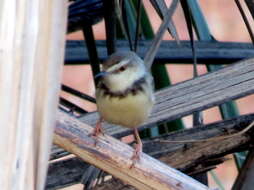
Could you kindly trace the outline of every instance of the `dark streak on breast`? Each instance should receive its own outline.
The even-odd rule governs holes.
[[[143,86],[146,83],[145,76],[140,79],[134,82],[132,86],[121,92],[111,92],[109,88],[102,82],[98,84],[100,89],[102,89],[105,96],[109,96],[110,98],[115,97],[119,98],[120,99],[125,97],[129,95],[129,94],[136,95],[140,92],[142,92],[144,91]]]

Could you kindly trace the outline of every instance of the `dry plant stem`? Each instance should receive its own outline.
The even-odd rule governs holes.
[[[194,143],[190,144],[176,143],[162,143],[154,142],[154,139],[143,142],[143,151],[152,156],[161,159],[172,167],[179,169],[189,174],[195,172],[206,171],[217,166],[224,161],[223,156],[236,152],[253,149],[253,128],[242,135],[220,140],[218,141]],[[169,140],[173,139],[177,140],[192,139],[207,139],[213,137],[223,136],[236,133],[242,130],[248,126],[254,121],[254,113],[249,115],[239,116],[233,119],[225,120],[195,128],[187,129],[182,131],[174,132],[166,136],[160,137],[160,139]],[[78,179],[82,176],[86,166],[86,164],[79,160],[78,161],[74,158],[64,162],[60,161],[57,163],[52,163],[49,172],[49,178],[47,187],[62,187],[68,185],[68,184],[79,183]],[[63,150],[58,152],[55,149],[51,156],[55,159],[61,157]],[[72,166],[71,170],[68,168]],[[83,165],[83,170],[81,169]],[[66,172],[61,172],[63,170]]]
[[[141,153],[139,162],[131,169],[129,168],[132,163],[131,157],[133,153],[133,149],[129,146],[107,135],[99,135],[97,139],[98,141],[97,146],[94,146],[94,139],[89,136],[93,129],[93,128],[71,117],[64,113],[62,113],[58,116],[63,120],[59,120],[56,126],[55,130],[54,143],[68,151],[76,155],[85,161],[96,166],[118,178],[134,186],[139,189],[146,190],[156,189],[161,190],[175,189],[188,190],[204,190],[209,188],[178,171],[143,153]]]
[[[252,123],[242,130],[236,133],[228,135],[221,136],[209,138],[207,139],[202,139],[194,140],[196,139],[184,140],[178,140],[180,141],[174,140],[155,140],[155,141],[163,143],[187,143],[204,142],[209,142],[221,140],[234,137],[243,135],[245,133],[251,129],[254,125],[254,120]]]
[[[151,69],[152,64],[156,54],[162,41],[162,38],[173,15],[174,11],[176,8],[178,4],[178,0],[173,0],[165,15],[164,19],[152,43],[149,49],[146,53],[144,60],[144,62],[147,66],[148,69]]]
[[[35,0],[24,0],[20,1],[12,0],[1,0],[0,3],[0,87],[0,126],[1,130],[0,137],[0,187],[4,190],[40,190],[44,189],[44,185],[47,172],[48,162],[51,147],[60,87],[61,73],[64,57],[67,17],[67,1]]]

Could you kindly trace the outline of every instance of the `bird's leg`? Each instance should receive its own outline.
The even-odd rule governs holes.
[[[91,135],[92,136],[93,136],[97,137],[100,133],[104,135],[104,132],[102,128],[102,121],[103,121],[102,117],[100,117],[97,122],[96,125],[96,126],[93,131]]]
[[[134,133],[137,143],[135,146],[135,149],[133,155],[131,159],[133,160],[133,165],[132,163],[131,168],[133,167],[136,162],[136,161],[140,160],[140,155],[142,152],[142,142],[139,135],[137,128],[134,128]]]

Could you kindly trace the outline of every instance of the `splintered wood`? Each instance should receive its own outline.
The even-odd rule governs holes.
[[[97,139],[91,136],[92,130],[93,128],[64,113],[58,112],[58,118],[61,118],[56,125],[54,139],[54,143],[58,145],[81,158],[85,161],[102,169],[139,189],[146,190],[156,189],[161,190],[175,189],[188,190],[204,190],[209,188],[180,172],[147,155],[142,152],[141,160],[134,165],[131,169],[132,162],[131,158],[133,154],[133,148],[118,140],[105,134],[106,135],[99,135]]]

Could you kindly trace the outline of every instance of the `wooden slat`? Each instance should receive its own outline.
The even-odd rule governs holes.
[[[1,129],[0,138],[0,188],[6,190],[13,189],[18,190],[43,189],[46,175],[49,154],[52,141],[53,130],[60,86],[61,70],[64,56],[65,38],[65,33],[67,13],[67,1],[33,0],[13,1],[15,0],[1,0],[0,3],[0,111],[0,125]]]
[[[254,52],[253,45],[250,43],[219,42],[202,42],[198,41],[195,42],[196,48],[196,52],[198,63],[222,64],[226,64],[238,61],[243,59],[250,58],[254,57]],[[193,63],[192,53],[189,41],[181,41],[180,46],[176,42],[170,41],[163,41],[160,46],[155,58],[156,62],[165,63]],[[83,41],[67,41],[65,60],[66,64],[71,64],[89,62],[88,54]],[[103,60],[107,58],[107,51],[105,41],[96,41],[96,45],[98,52],[100,60]],[[139,41],[139,47],[138,53],[143,59],[148,48],[151,44],[151,41]],[[129,50],[129,45],[127,41],[122,41],[118,40],[116,45],[118,50]]]
[[[177,84],[156,92],[156,102],[149,120],[139,129],[143,129],[156,123],[160,123],[180,118],[196,111],[204,110],[211,107],[224,103],[231,100],[246,96],[250,94],[254,93],[254,58],[249,60],[243,61],[226,67],[215,72],[209,73],[187,81]],[[123,136],[131,133],[131,130],[121,127],[113,126],[104,122],[103,126],[108,134],[116,136]],[[98,113],[94,112],[86,115],[80,118],[81,121],[90,125],[94,126],[98,118]]]
[[[155,141],[155,139],[144,141],[144,152],[167,163],[173,167],[188,174],[206,170],[210,168],[213,168],[223,160],[221,157],[234,152],[245,150],[251,147],[251,143],[253,140],[253,129],[245,134],[233,137],[210,142],[182,143],[160,143]],[[235,118],[214,123],[197,128],[193,128],[175,132],[168,134],[156,139],[158,140],[179,140],[202,139],[228,135],[229,134],[236,133],[250,124],[254,119],[254,114],[246,115]],[[76,158],[69,158],[69,159],[51,163],[49,168],[46,188],[49,189],[58,187],[58,188],[75,183],[80,183],[82,175],[86,172],[87,164]],[[52,152],[52,157],[59,158],[54,152]]]
[[[129,146],[107,135],[102,135],[98,136],[95,146],[95,140],[91,135],[93,128],[71,117],[64,113],[59,113],[58,118],[61,118],[56,125],[54,139],[54,143],[58,145],[81,158],[85,161],[98,167],[134,186],[139,189],[144,189],[142,190],[151,189],[165,190],[172,189],[191,190],[208,189],[207,187],[174,169],[154,159],[143,153],[141,155],[140,161],[136,163],[134,167],[130,168],[132,164],[131,158],[134,150]]]

